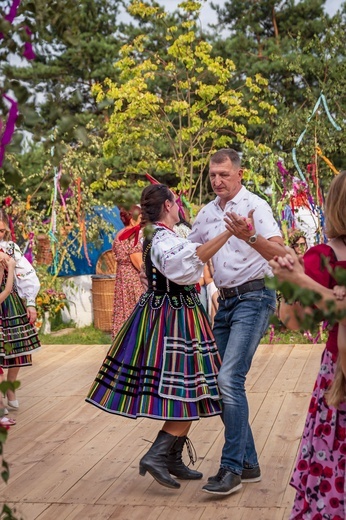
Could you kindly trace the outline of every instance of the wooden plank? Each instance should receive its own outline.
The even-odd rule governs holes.
[[[271,345],[269,350],[267,345],[260,345],[256,353],[255,359],[260,364],[264,359],[264,364],[262,373],[259,376],[253,383],[247,386],[251,392],[267,392],[271,387],[281,368],[292,353],[292,345]],[[249,375],[250,379],[252,376],[252,366]],[[262,356],[262,352],[264,356],[263,360]]]
[[[14,503],[7,501],[6,504],[12,509],[12,513],[16,516],[15,517],[21,520],[36,520],[41,513],[46,510],[50,507],[50,503],[29,503],[21,502],[23,503],[18,502]],[[4,502],[0,502],[1,510]]]
[[[293,391],[297,381],[304,369],[305,364],[311,349],[311,345],[296,345],[290,349],[291,351],[289,356],[281,367],[268,391],[276,393],[283,390],[287,392]]]
[[[312,391],[320,367],[321,357],[323,351],[326,345],[322,344],[319,344],[317,345],[312,345],[307,359],[302,371],[300,375],[297,379],[294,391],[304,393],[308,393]]]
[[[275,422],[268,436],[267,441],[261,454],[260,460],[262,473],[262,481],[254,484],[247,484],[247,489],[243,494],[242,498],[239,505],[245,507],[261,507],[264,501],[267,507],[281,507],[285,491],[288,485],[290,474],[291,462],[295,456],[303,428],[304,420],[304,410],[306,409],[307,395],[303,394],[287,393],[281,407]],[[273,402],[277,396],[272,396]]]
[[[199,520],[284,520],[283,509],[260,507],[261,508],[238,507],[232,507],[232,498],[236,495],[231,495],[223,506],[218,502],[214,501],[215,505],[206,507],[205,511]]]
[[[213,497],[200,491],[208,477],[218,470],[221,452],[224,441],[223,425],[219,416],[194,422],[190,434],[198,456],[195,468],[205,473],[201,481],[181,481],[181,489],[173,490],[162,487],[147,474],[143,479],[138,472],[138,463],[162,426],[162,422],[143,418],[136,421],[105,413],[85,402],[85,396],[107,351],[109,346],[53,345],[35,354],[33,367],[20,370],[22,386],[18,393],[21,408],[12,414],[17,417],[17,425],[11,429],[5,447],[5,459],[9,462],[11,475],[8,486],[0,481],[0,496],[14,504],[24,520],[81,519],[105,520],[109,518],[123,520],[176,520],[286,520],[293,502],[294,490],[288,485],[302,432],[306,413],[323,345],[259,345],[247,381],[247,390],[250,408],[250,417],[263,475],[261,483],[244,484],[241,491],[225,498]]]

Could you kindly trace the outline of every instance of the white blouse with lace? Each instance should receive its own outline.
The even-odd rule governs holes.
[[[203,271],[204,263],[197,257],[196,250],[201,244],[197,243],[192,243],[187,239],[178,236],[172,231],[165,228],[160,230],[154,235],[151,250],[151,259],[155,267],[165,276],[170,280],[180,285],[190,285],[198,283]]]
[[[18,245],[12,241],[0,241],[0,251],[5,253],[14,258],[16,262],[15,271],[15,281],[19,296],[24,300],[27,306],[35,306],[36,297],[40,288],[40,282],[33,267],[27,259],[23,255]]]

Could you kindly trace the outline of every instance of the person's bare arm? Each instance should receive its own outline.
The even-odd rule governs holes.
[[[248,215],[248,218],[242,217],[233,212],[229,213],[229,212],[226,213],[225,222],[226,228],[235,236],[239,239],[243,240],[259,253],[265,260],[270,260],[276,256],[283,256],[286,252],[284,243],[282,237],[276,236],[267,239],[258,233],[256,241],[252,244],[248,242],[250,237],[256,233],[253,217],[254,210],[251,210]]]
[[[7,268],[7,278],[4,290],[0,293],[0,303],[1,303],[8,297],[11,292],[13,287],[14,275],[15,263],[14,259],[9,257],[6,261],[5,259],[4,262],[6,262]],[[3,268],[0,268],[0,275],[2,281],[3,273]],[[2,269],[2,274],[1,272]]]
[[[286,253],[283,257],[278,256],[268,262],[274,274],[280,281],[288,281],[302,287],[316,292],[321,295],[322,299],[316,302],[316,306],[322,309],[326,309],[330,301],[334,302],[336,310],[346,310],[346,299],[340,299],[335,296],[333,290],[325,287],[307,275],[297,256],[292,249],[286,248]]]
[[[225,244],[232,234],[228,231],[224,231],[224,232],[205,243],[196,248],[196,253],[197,255],[201,261],[201,262],[205,263]]]
[[[205,264],[204,269],[204,280],[206,285],[207,285],[213,281],[213,279],[211,275],[209,266],[209,262]]]
[[[346,324],[339,323],[338,334],[338,340],[337,338],[338,345],[339,359],[341,368],[345,377],[346,377]]]

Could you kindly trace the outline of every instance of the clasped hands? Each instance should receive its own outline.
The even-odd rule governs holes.
[[[224,217],[225,225],[226,229],[233,235],[239,239],[243,240],[248,243],[249,238],[255,234],[256,232],[254,224],[253,214],[255,210],[253,209],[248,213],[248,217],[241,216],[234,212],[226,212],[226,216]]]
[[[8,269],[10,265],[14,266],[15,265],[15,261],[12,257],[1,251],[0,252],[0,266],[6,270],[8,270]]]
[[[304,275],[304,262],[302,256],[297,256],[294,250],[286,246],[287,253],[284,257],[276,256],[271,260],[269,262],[270,267],[272,268],[273,273],[281,282],[286,281],[296,283],[299,275]],[[338,300],[343,300],[346,295],[346,289],[344,286],[340,286],[336,285],[333,289],[333,293],[337,301]]]

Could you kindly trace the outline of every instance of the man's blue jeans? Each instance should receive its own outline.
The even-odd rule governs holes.
[[[245,388],[246,377],[251,365],[253,357],[260,341],[267,329],[270,317],[275,311],[276,298],[275,291],[264,288],[260,290],[249,292],[223,300],[219,299],[219,308],[215,318],[213,331],[222,360],[222,364],[218,378],[218,382],[223,402],[223,413],[222,417],[225,428],[225,443],[222,451],[221,466],[226,468],[237,474],[241,475],[243,467],[253,468],[258,465],[258,460],[252,433],[249,423],[249,411]]]

